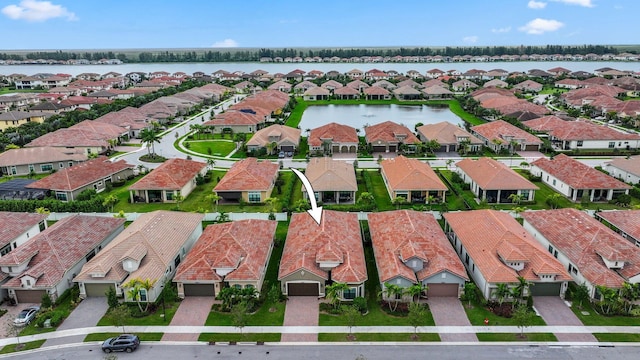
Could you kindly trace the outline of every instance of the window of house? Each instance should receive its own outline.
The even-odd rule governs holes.
[[[472,272],[475,272],[475,264],[473,264],[472,267]]]
[[[139,292],[140,301],[142,302],[146,302],[148,301],[148,297],[147,290],[145,289],[140,289]]]
[[[469,255],[467,254],[465,254],[465,262],[468,266],[469,264]]]
[[[520,194],[522,198],[522,199],[527,200],[529,199],[530,190],[522,190],[521,189]]]
[[[583,146],[583,142],[582,140],[578,140],[576,145],[577,147],[581,147]]]
[[[549,245],[548,247],[548,251],[551,253],[553,253],[553,249],[552,245]]]
[[[167,201],[175,200],[174,199],[174,191],[172,190],[169,190],[165,191],[165,197]]]
[[[56,194],[56,198],[61,201],[67,201],[67,194],[63,192],[57,192]]]
[[[237,289],[241,289],[242,287],[243,286],[239,284],[235,284],[233,287]]]
[[[68,167],[72,167],[73,166],[73,162],[69,161],[71,162],[68,162]]]
[[[555,187],[556,183],[556,179],[553,179],[552,183]]]
[[[615,146],[615,142],[609,142],[608,147],[609,148],[614,148]]]
[[[24,280],[26,281],[26,285],[29,286],[31,286],[31,280],[29,279]]]
[[[350,288],[343,291],[343,298],[346,299],[353,299],[356,297],[357,293],[357,289],[353,287],[350,287]]]
[[[254,287],[254,285],[252,284],[248,284],[244,287],[248,289],[253,289]]]
[[[11,169],[11,173],[12,175],[16,175],[17,173],[17,168],[14,166],[12,166]]]
[[[558,251],[556,250],[555,249],[553,254],[556,259],[558,256]]]
[[[62,168],[60,169],[64,168],[64,163],[60,162],[59,164],[59,168]]]
[[[248,195],[248,201],[251,203],[259,203],[261,200],[261,193],[259,192],[249,192]]]
[[[31,165],[28,165],[29,172],[32,173],[30,172],[35,172],[35,170],[34,165],[30,164]]]
[[[52,164],[41,164],[40,167],[42,172],[45,172],[53,170],[53,168]]]
[[[9,244],[0,249],[0,255],[3,256],[9,253],[12,249],[12,248],[11,244]]]
[[[178,255],[174,260],[174,264],[177,269],[178,264],[179,265],[181,261],[180,255]]]

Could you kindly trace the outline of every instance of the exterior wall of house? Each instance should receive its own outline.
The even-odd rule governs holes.
[[[26,176],[30,174],[32,167],[35,174],[49,173],[52,171],[47,169],[51,166],[51,169],[58,171],[70,167],[69,164],[73,164],[72,166],[81,162],[67,159],[67,161],[61,161],[41,163],[29,164],[10,166],[4,166],[0,168],[3,174],[8,175]]]
[[[273,184],[272,187],[269,189],[265,191],[260,191],[261,197],[260,202],[264,202],[265,200],[266,199],[270,197],[273,189]],[[252,191],[244,191],[241,193],[242,199],[242,200],[248,203],[249,203],[249,192],[254,192]]]
[[[423,279],[422,284],[425,285],[428,283],[439,283],[452,284],[454,283],[459,285],[459,292],[463,288],[466,281],[462,278],[448,271],[443,271],[433,275],[427,278]]]
[[[573,150],[580,149],[635,149],[639,147],[639,140],[571,140],[569,141],[563,141],[564,145]],[[581,145],[577,146],[580,141]]]
[[[589,290],[590,297],[594,299],[595,293],[595,286],[585,278],[577,267],[573,264],[571,262],[567,256],[554,246],[535,228],[524,219],[523,226],[525,230],[526,230],[561,263],[571,276],[576,284],[585,284]]]
[[[21,125],[30,122],[44,123],[44,117],[40,116],[37,117],[34,117],[16,120],[10,120],[0,121],[0,131],[3,131],[11,127],[17,127]]]
[[[640,174],[633,174],[623,170],[611,165],[610,163],[605,166],[605,170],[609,172],[611,176],[622,180],[627,183],[636,184],[640,184]]]
[[[495,288],[495,284],[488,283],[485,279],[479,268],[477,270],[474,261],[463,246],[461,242],[457,237],[456,233],[450,233],[449,238],[454,248],[460,259],[464,265],[477,287],[481,292],[485,299],[490,299],[492,294],[492,289]]]
[[[551,187],[556,191],[566,197],[570,197],[571,191],[572,188],[568,185],[555,177],[536,166],[532,166],[530,172],[535,176],[540,176],[543,182]]]
[[[239,133],[255,133],[258,127],[257,123],[256,125],[216,125],[214,131],[214,133],[218,133],[218,134],[223,132],[223,129],[230,129],[232,130],[234,134]]]
[[[387,283],[396,285],[404,289],[408,288],[417,283],[418,282],[412,282],[405,278],[398,276],[388,280]],[[385,287],[385,283],[381,282],[380,287],[383,291],[382,295],[382,299],[385,300],[396,300],[385,295],[384,291]],[[402,300],[404,301],[408,301],[410,300],[410,296],[404,295],[403,294]]]
[[[325,296],[325,280],[317,275],[303,269],[301,269],[285,277],[280,280],[281,290],[283,294],[287,295],[287,283],[292,282],[292,283],[313,282],[317,282],[320,284],[320,288],[319,292],[320,296]]]
[[[6,254],[6,252],[13,250],[22,245],[32,237],[36,235],[41,232],[39,224],[36,224],[25,232],[20,235],[14,239],[8,244],[4,248],[0,249],[1,252]],[[46,221],[43,221],[43,228],[46,229],[47,225]]]

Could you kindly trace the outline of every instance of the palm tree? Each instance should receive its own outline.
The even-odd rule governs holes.
[[[547,197],[545,201],[552,209],[557,209],[559,206],[559,202],[562,197],[563,196],[557,193],[555,193],[548,196]]]
[[[514,299],[516,298],[523,299],[525,295],[528,291],[530,286],[530,284],[524,277],[520,276],[518,276],[518,282],[514,288],[513,289],[512,294],[515,294]]]
[[[206,162],[208,167],[209,167],[210,170],[213,170],[215,166],[216,162],[214,159],[210,158],[208,158]]]
[[[113,194],[109,194],[111,195],[106,196],[104,200],[103,201],[102,205],[105,206],[109,207],[111,213],[112,212],[113,212],[114,205],[120,200]]]
[[[520,204],[520,203],[523,199],[524,198],[522,194],[514,193],[513,193],[508,196],[508,200],[509,200],[513,203]]]
[[[270,197],[264,200],[265,204],[269,205],[269,212],[274,213],[276,212],[279,199],[278,198]]]
[[[148,150],[151,149],[150,156],[151,154],[155,155],[155,143],[160,143],[162,138],[159,133],[155,128],[144,128],[140,133],[141,139],[143,143],[147,146]]]
[[[152,280],[148,279],[142,280],[139,278],[135,278],[123,285],[123,288],[129,288],[128,293],[132,300],[137,302],[140,310],[143,313],[148,311],[149,304],[149,300],[148,296],[149,292],[153,287],[157,280]],[[141,290],[144,289],[147,295],[146,304],[143,310],[141,299]]]
[[[426,287],[421,284],[414,284],[409,287],[405,289],[406,294],[410,295],[412,300],[410,301],[415,302],[418,297],[425,291],[426,291]]]
[[[268,155],[272,155],[274,150],[277,148],[277,143],[275,142],[270,142],[266,144],[267,154]]]
[[[398,297],[402,295],[403,289],[399,286],[395,284],[384,283],[385,289],[380,292],[380,295],[387,299],[387,302],[389,306],[390,311],[395,312],[397,308],[399,301]],[[393,308],[392,304],[391,299],[393,299]]]
[[[342,295],[344,291],[349,289],[349,286],[345,283],[334,282],[334,283],[325,287],[325,296],[329,301],[335,309],[339,305]]]
[[[39,214],[44,214],[48,216],[50,214],[50,210],[48,208],[44,207],[39,207],[35,209],[35,212]]]
[[[498,301],[499,305],[503,305],[502,304],[507,297],[510,296],[510,290],[507,283],[499,283],[495,286],[497,286],[495,293],[495,295]]]
[[[215,212],[217,212],[218,204],[220,197],[215,193],[214,193],[207,195],[205,198],[205,200],[211,203],[212,203],[214,213]]]
[[[185,199],[185,197],[179,194],[175,196],[174,199],[176,203],[178,211],[180,209],[180,205]]]

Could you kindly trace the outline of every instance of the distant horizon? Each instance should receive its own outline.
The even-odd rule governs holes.
[[[543,46],[551,43],[566,46],[579,46],[571,44],[632,44],[638,42],[636,25],[640,2],[636,0],[538,0],[440,1],[404,0],[392,3],[381,0],[326,0],[320,3],[283,0],[268,2],[257,0],[230,1],[222,0],[209,2],[186,0],[179,2],[164,0],[111,0],[107,2],[72,0],[4,0],[0,7],[0,27],[11,30],[11,36],[4,36],[1,46],[9,51],[66,50],[206,49],[237,49],[417,47]]]

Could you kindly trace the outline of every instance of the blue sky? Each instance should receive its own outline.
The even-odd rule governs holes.
[[[102,49],[147,48],[266,47],[272,48],[295,47],[439,46],[467,46],[526,45],[639,44],[637,17],[640,10],[640,0],[405,0],[398,1],[356,0],[291,1],[287,0],[184,0],[178,1],[152,0],[50,0],[0,0],[0,27],[3,31],[0,49]]]

